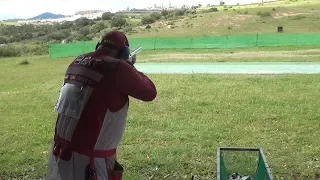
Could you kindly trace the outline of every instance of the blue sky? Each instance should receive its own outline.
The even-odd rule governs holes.
[[[11,18],[30,18],[38,15],[45,12],[49,12],[57,14],[71,15],[78,11],[83,10],[89,10],[93,9],[102,10],[108,10],[113,11],[125,9],[128,7],[133,8],[141,8],[151,6],[154,4],[162,5],[160,4],[168,5],[170,0],[0,0],[0,5],[1,9],[0,14],[0,20]],[[195,5],[199,3],[204,5],[209,4],[219,4],[220,0],[201,0],[197,1],[193,0],[171,0],[171,4],[174,6],[181,6],[184,4],[191,5]],[[224,0],[228,4],[234,4],[238,3],[242,4],[244,3],[261,2],[261,0]]]

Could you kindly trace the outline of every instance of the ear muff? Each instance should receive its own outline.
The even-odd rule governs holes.
[[[119,59],[125,60],[129,59],[130,51],[130,50],[128,46],[126,46],[122,48],[119,53],[118,58]]]

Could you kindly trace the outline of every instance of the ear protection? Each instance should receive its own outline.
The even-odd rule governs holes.
[[[129,59],[130,53],[130,48],[127,46],[124,47],[120,50],[118,55],[117,58],[120,59],[125,60]],[[102,43],[98,42],[95,48],[96,51],[98,48],[101,44]]]
[[[130,50],[128,46],[124,46],[126,47],[123,47],[120,51],[118,55],[118,59],[126,60],[129,59],[130,54]]]

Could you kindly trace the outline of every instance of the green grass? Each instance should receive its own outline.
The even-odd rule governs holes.
[[[265,152],[266,157],[276,179],[313,179],[320,174],[320,163],[319,159],[320,149],[319,114],[320,96],[318,92],[320,87],[319,75],[150,75],[158,89],[158,96],[154,102],[144,103],[132,99],[127,124],[126,132],[119,148],[119,160],[125,167],[125,179],[165,179],[190,179],[192,175],[196,175],[202,179],[206,178],[213,179],[216,174],[216,147],[221,146],[261,146]],[[48,160],[48,153],[51,143],[56,116],[53,112],[53,106],[56,100],[63,76],[70,59],[63,59],[51,60],[41,57],[27,58],[1,59],[0,84],[0,137],[0,177],[6,179],[13,177],[28,179],[43,177],[45,173]],[[30,63],[26,65],[18,65],[25,60]]]

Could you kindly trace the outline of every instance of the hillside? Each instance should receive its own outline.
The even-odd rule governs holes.
[[[74,21],[58,23],[50,22],[44,25],[38,24],[17,24],[14,22],[8,23],[6,22],[0,26],[0,44],[6,44],[11,45],[6,48],[0,47],[0,56],[11,56],[21,54],[21,50],[26,53],[43,54],[47,53],[47,45],[53,43],[68,43],[70,42],[98,40],[100,36],[109,31],[114,29],[118,29],[126,33],[129,38],[164,37],[198,37],[226,35],[230,35],[272,33],[277,33],[278,25],[284,28],[284,33],[304,33],[313,32],[320,33],[320,0],[311,0],[307,1],[301,0],[284,0],[270,3],[258,4],[243,6],[221,6],[184,9],[182,8],[170,11],[155,12],[151,13],[129,12],[113,13],[107,12],[100,18],[89,19],[84,17],[78,19]],[[28,48],[22,47],[28,44]],[[150,24],[150,28],[145,27]]]
[[[64,15],[59,14],[55,14],[47,12],[42,14],[29,19],[30,20],[34,20],[49,19],[54,19],[63,18],[66,16]]]
[[[197,14],[190,14],[173,20],[163,19],[151,25],[151,29],[145,29],[145,26],[140,26],[136,28],[137,33],[129,35],[132,37],[184,37],[213,36],[233,34],[277,33],[277,26],[283,26],[285,33],[314,32],[320,32],[320,23],[318,23],[320,18],[320,1],[306,1],[300,0],[295,2],[289,1],[282,1],[269,3],[243,6],[217,6],[218,12],[200,13],[208,9],[207,7],[197,9]]]

